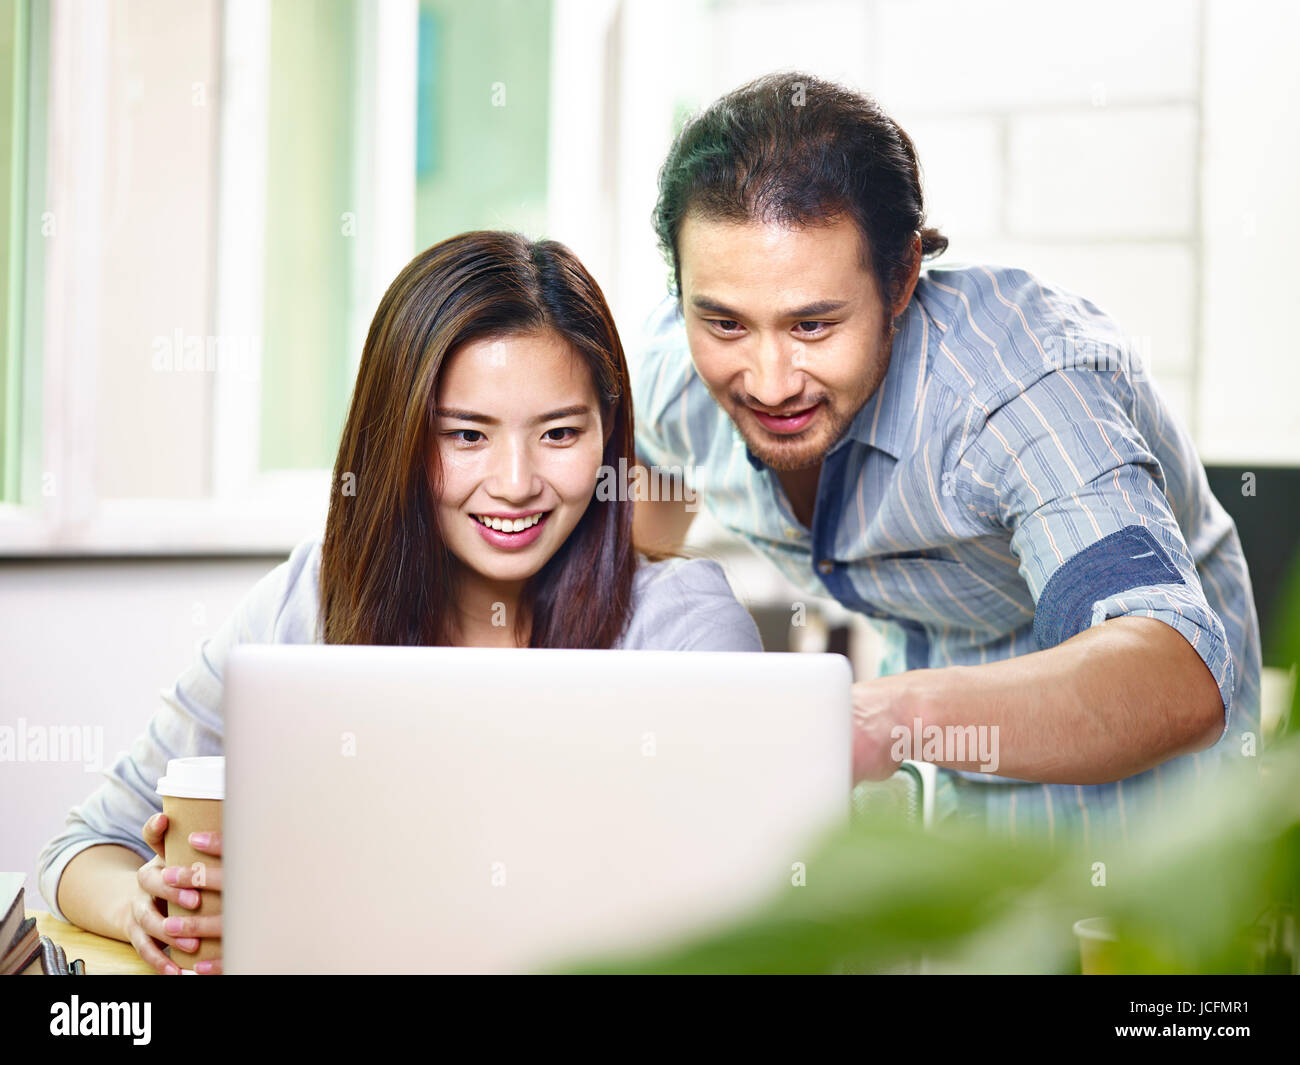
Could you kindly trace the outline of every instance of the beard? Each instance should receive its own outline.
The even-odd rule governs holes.
[[[742,397],[730,393],[729,416],[752,453],[767,467],[778,472],[788,472],[820,465],[827,453],[848,431],[856,411],[846,414],[833,406],[828,395],[818,399],[819,408],[812,423],[801,432],[786,437],[771,433],[758,423]]]
[[[811,395],[801,410],[816,404],[819,408],[811,423],[802,432],[786,435],[770,432],[755,417],[746,394],[735,391],[715,391],[709,386],[713,398],[725,411],[753,455],[774,472],[791,472],[820,466],[828,453],[847,433],[857,415],[880,387],[892,362],[892,347],[898,331],[894,322],[889,319],[878,337],[878,346],[864,370],[864,378],[855,394],[839,397],[827,390]]]
[[[896,331],[891,326],[880,339],[881,346],[876,357],[867,367],[861,391],[837,404],[835,395],[825,391],[810,398],[820,406],[811,423],[801,432],[785,436],[770,432],[758,422],[747,402],[747,397],[737,392],[729,392],[725,409],[753,455],[775,472],[788,472],[820,466],[827,454],[847,433],[858,413],[878,390],[892,361],[892,341]]]

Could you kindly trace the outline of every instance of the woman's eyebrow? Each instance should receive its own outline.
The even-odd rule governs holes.
[[[565,418],[584,416],[590,414],[590,408],[586,405],[579,404],[557,409],[534,419],[535,424]]]
[[[498,420],[487,415],[463,409],[441,407],[436,409],[436,416],[444,418],[493,425],[498,424]],[[583,403],[557,409],[534,418],[532,423],[537,424],[564,418],[585,416],[591,414],[591,408]]]
[[[467,410],[451,408],[437,408],[435,413],[439,417],[486,424],[496,424],[497,420],[489,416]]]

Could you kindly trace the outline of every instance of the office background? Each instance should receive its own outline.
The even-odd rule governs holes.
[[[323,523],[333,456],[368,321],[387,282],[416,251],[465,228],[511,228],[568,242],[605,288],[628,347],[668,278],[649,225],[657,169],[674,132],[691,112],[754,75],[796,67],[872,92],[917,142],[930,218],[953,242],[938,264],[989,259],[1025,267],[1089,297],[1120,320],[1211,468],[1217,494],[1244,528],[1264,614],[1300,521],[1300,346],[1286,319],[1292,300],[1288,262],[1300,237],[1297,37],[1300,11],[1282,0],[1097,0],[1091,4],[1021,0],[662,0],[225,0],[0,0],[0,700],[5,720],[102,728],[107,762],[145,726],[158,698],[253,583]],[[870,669],[874,632],[830,603],[810,601],[702,516],[690,542],[721,557],[772,646],[841,647]],[[27,868],[33,894],[36,851],[98,779],[77,765],[17,763],[0,773],[4,819],[0,868]],[[809,601],[814,623],[793,633],[786,625],[792,600]]]

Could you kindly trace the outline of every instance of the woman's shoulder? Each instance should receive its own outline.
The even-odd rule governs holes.
[[[724,587],[728,595],[732,595],[725,572],[719,563],[711,559],[675,556],[660,560],[652,560],[643,554],[638,554],[638,566],[635,579],[635,586],[638,591],[651,589],[661,585],[679,591],[695,588],[707,591],[715,591]]]
[[[318,534],[299,541],[292,549],[288,557],[262,577],[249,592],[242,606],[245,623],[251,635],[262,642],[313,642],[319,604],[319,575],[321,556],[322,535]]]
[[[629,649],[718,650],[762,650],[757,628],[750,614],[736,597],[721,566],[711,559],[676,557],[652,562],[641,555],[635,579],[632,616],[621,647]]]

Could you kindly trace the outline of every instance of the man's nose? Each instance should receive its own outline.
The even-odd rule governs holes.
[[[746,390],[755,402],[772,410],[779,410],[785,403],[801,394],[804,386],[802,371],[799,364],[799,344],[793,339],[765,333],[760,335],[744,384]]]

